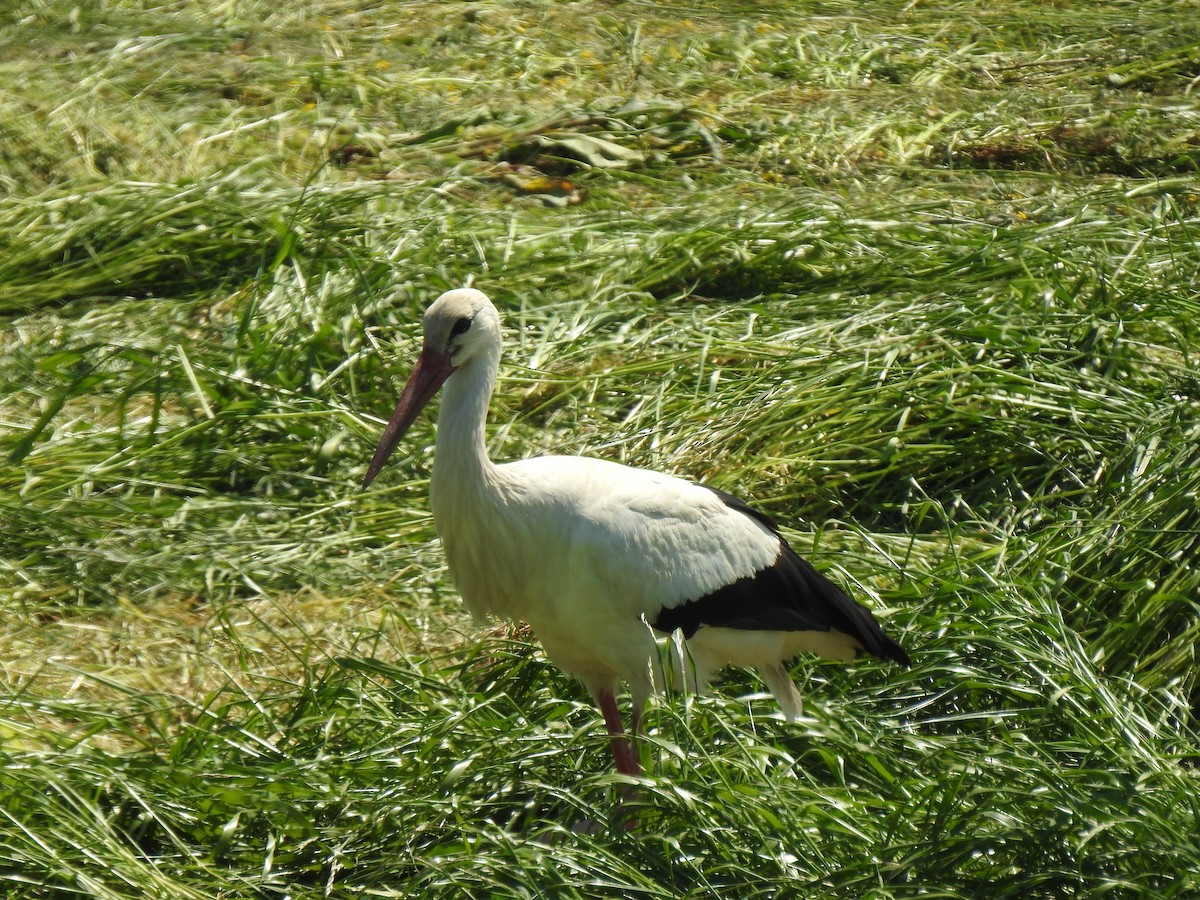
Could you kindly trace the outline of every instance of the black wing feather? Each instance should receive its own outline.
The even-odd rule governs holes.
[[[749,630],[818,631],[837,630],[852,636],[871,654],[910,665],[908,654],[897,642],[884,633],[872,613],[823,576],[808,562],[795,553],[783,538],[779,536],[780,553],[772,565],[705,595],[662,610],[650,624],[654,629],[668,633],[681,628],[686,639],[692,637],[701,625]],[[756,519],[778,536],[777,525],[772,518],[724,492],[709,488],[730,508]]]

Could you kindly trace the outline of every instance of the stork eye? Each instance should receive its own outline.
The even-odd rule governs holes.
[[[470,327],[472,323],[472,317],[464,316],[456,320],[450,332],[450,337],[453,338],[467,331]]]

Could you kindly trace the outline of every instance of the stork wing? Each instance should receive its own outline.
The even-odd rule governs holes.
[[[560,518],[572,523],[565,563],[574,579],[589,572],[600,590],[662,632],[680,630],[689,638],[702,626],[771,631],[841,631],[853,636],[871,653],[908,663],[903,649],[883,633],[871,613],[799,557],[779,534],[773,519],[729,494],[666,475],[578,457],[541,458],[539,473],[548,495],[562,497],[577,514]]]

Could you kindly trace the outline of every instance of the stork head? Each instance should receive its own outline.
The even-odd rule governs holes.
[[[486,295],[476,289],[464,288],[442,293],[427,310],[424,317],[424,343],[422,352],[403,390],[369,466],[363,487],[368,486],[375,478],[403,436],[445,381],[457,370],[470,364],[472,360],[499,346],[500,336],[499,314]]]
[[[499,338],[500,322],[498,313],[487,296],[482,292],[468,287],[442,293],[427,310],[424,317],[424,347],[422,358],[430,354],[444,358],[454,371],[466,364],[484,348],[495,344]]]

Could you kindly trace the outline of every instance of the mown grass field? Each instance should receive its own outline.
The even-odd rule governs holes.
[[[6,897],[1192,897],[1200,895],[1200,573],[1200,2],[548,2],[16,0],[0,10],[0,887]],[[636,830],[625,830],[601,721],[581,687],[556,672],[522,631],[468,622],[443,567],[426,498],[433,424],[418,425],[372,491],[357,485],[416,350],[422,308],[444,289],[472,281],[503,309],[510,336],[490,432],[494,457],[580,452],[671,471],[745,496],[780,520],[794,545],[871,606],[914,656],[914,668],[796,660],[807,715],[788,726],[752,675],[733,671],[712,698],[669,698],[652,709]]]

